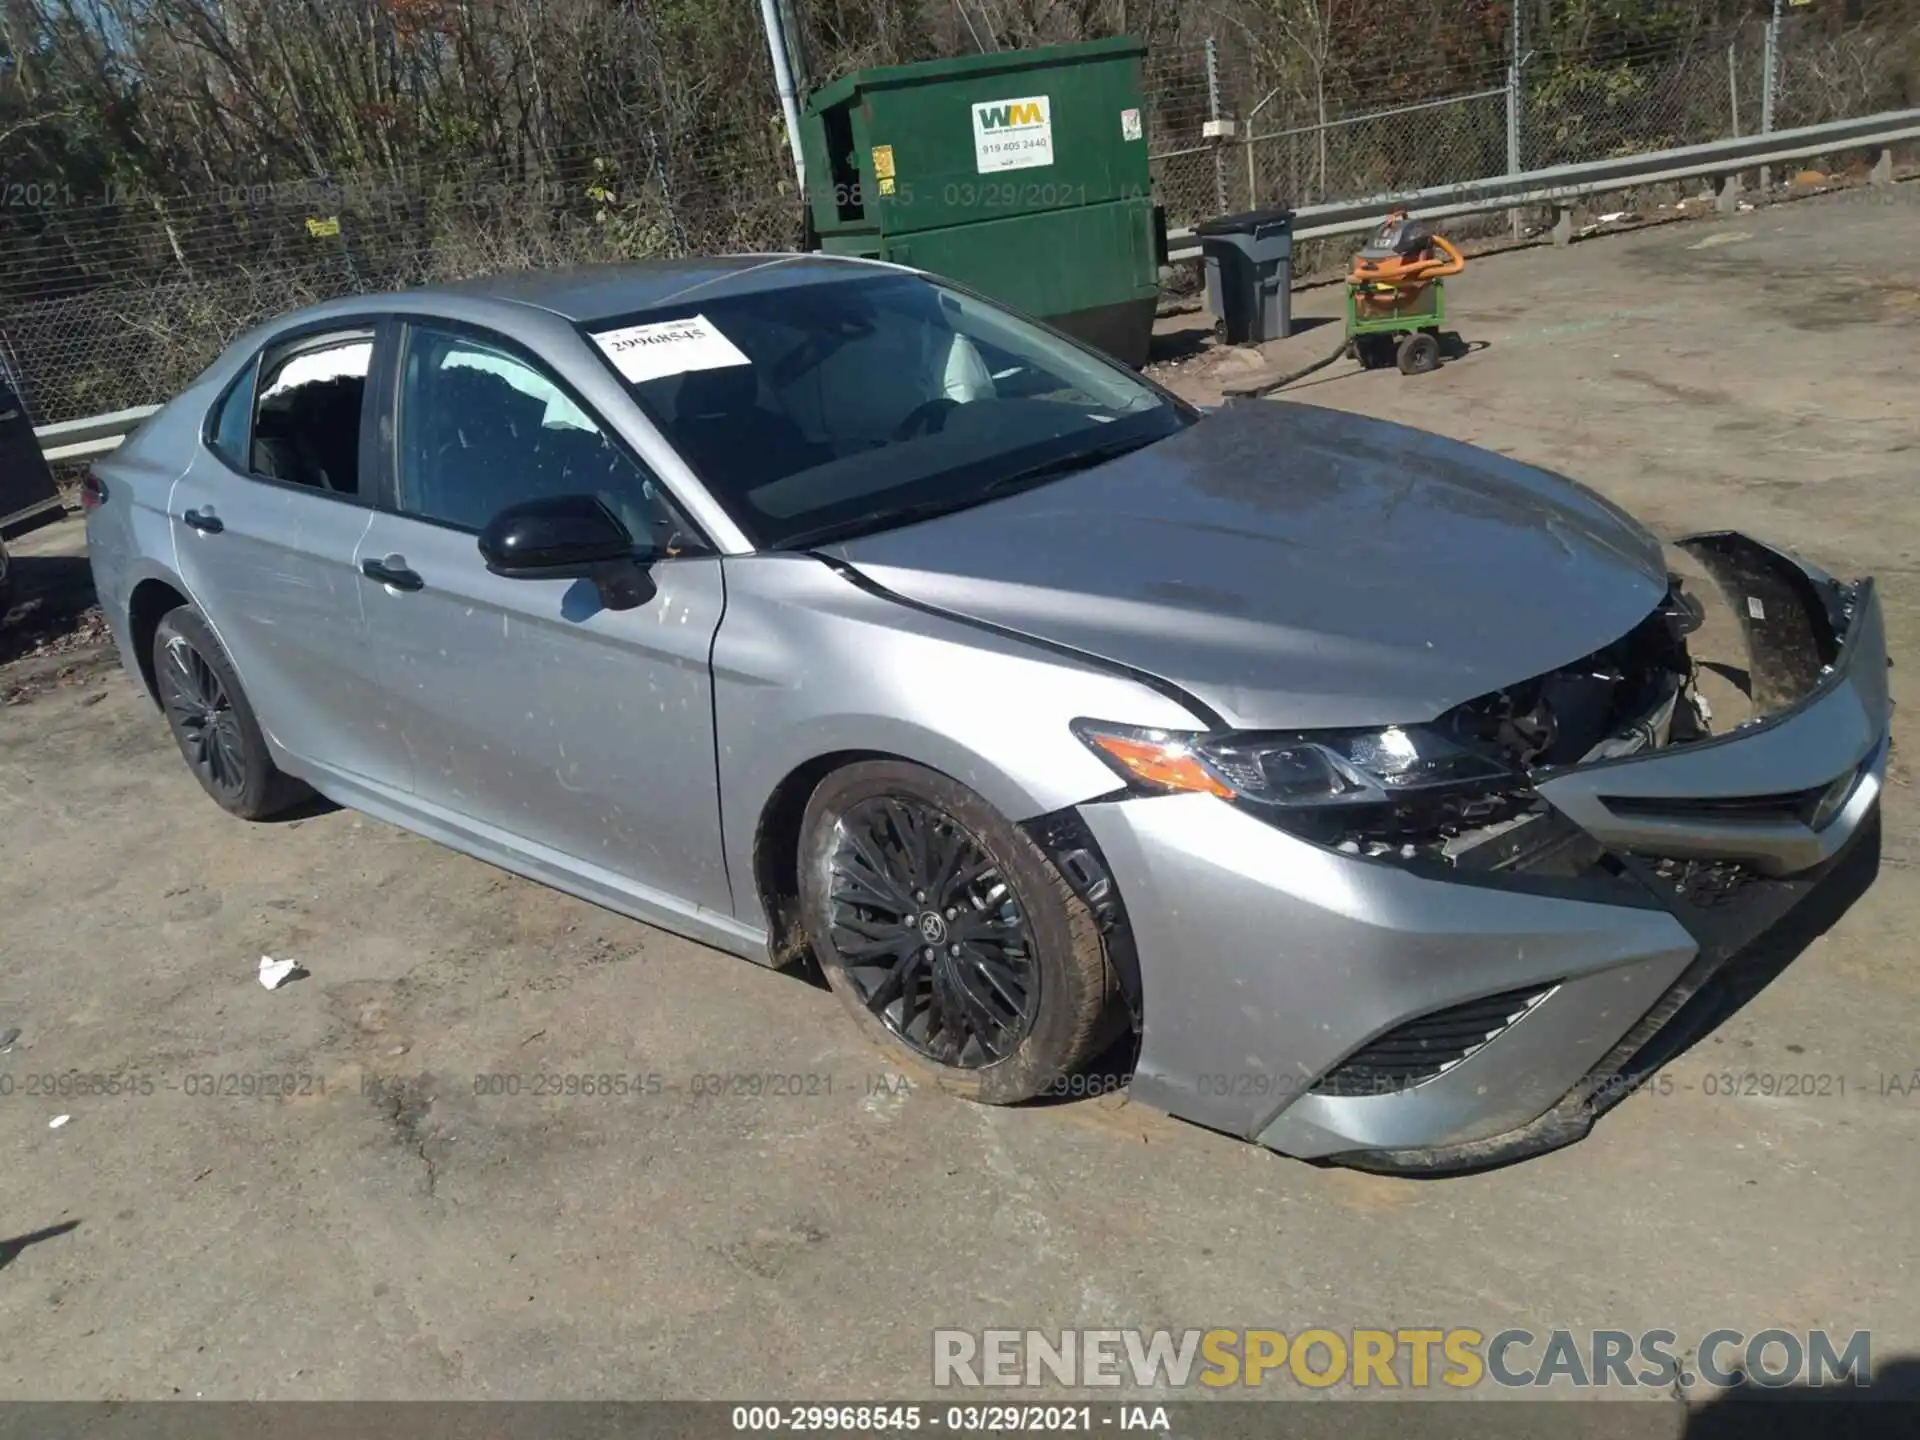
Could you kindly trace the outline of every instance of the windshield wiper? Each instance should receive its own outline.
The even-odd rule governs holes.
[[[1155,435],[1142,438],[1137,436],[1092,447],[1028,467],[997,478],[977,493],[981,497],[1005,495],[1057,477],[1095,467],[1155,443],[1166,436]]]
[[[963,495],[940,497],[912,504],[878,509],[800,531],[781,539],[777,548],[786,550],[807,548],[830,540],[852,538],[882,527],[891,528],[973,507],[985,501],[1044,483],[1048,480],[1093,467],[1145,447],[1164,437],[1156,436],[1108,442],[1009,473]]]
[[[782,550],[803,549],[832,540],[852,538],[882,527],[892,527],[968,508],[987,498],[986,491],[975,491],[959,497],[952,496],[910,504],[873,510],[797,532],[780,540],[777,547]]]

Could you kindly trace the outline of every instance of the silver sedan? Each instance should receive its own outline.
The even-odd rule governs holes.
[[[892,265],[785,255],[515,276],[309,308],[244,337],[95,472],[85,494],[96,586],[127,666],[155,698],[201,786],[234,815],[259,819],[316,792],[489,861],[764,965],[817,963],[867,1034],[942,1084],[992,1104],[1073,1090],[1097,1058],[1126,1068],[1133,1099],[1295,1155],[1401,1170],[1473,1166],[1566,1143],[1630,1086],[1681,1003],[1805,895],[1832,887],[1852,841],[1872,832],[1888,747],[1886,659],[1876,594],[1733,532],[1662,545],[1609,503],[1566,479],[1419,431],[1304,405],[1248,402],[1205,415],[1107,359],[962,289]],[[1743,648],[1734,700],[1713,701],[1694,645],[1717,624]]]

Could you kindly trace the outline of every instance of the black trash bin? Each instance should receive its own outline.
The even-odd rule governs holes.
[[[1223,325],[1225,341],[1234,344],[1256,344],[1288,336],[1291,332],[1291,297],[1292,211],[1275,209],[1244,212],[1204,222],[1194,228],[1205,260],[1209,309]]]

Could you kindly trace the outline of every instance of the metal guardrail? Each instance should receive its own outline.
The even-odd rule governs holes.
[[[1377,227],[1387,210],[1399,208],[1426,219],[1442,219],[1530,205],[1557,204],[1637,185],[1725,175],[1842,149],[1885,146],[1920,138],[1920,109],[1910,109],[1667,150],[1565,165],[1412,191],[1302,207],[1294,212],[1294,238],[1298,241],[1365,232]],[[38,428],[35,433],[49,462],[84,460],[108,453],[159,406],[145,406]],[[1169,250],[1170,261],[1200,259],[1196,244]],[[1195,231],[1189,226],[1169,232],[1169,242],[1193,240]]]
[[[1293,237],[1298,241],[1364,232],[1376,228],[1387,211],[1398,208],[1424,219],[1442,219],[1537,204],[1558,204],[1631,186],[1724,175],[1841,149],[1882,146],[1920,138],[1920,109],[1911,109],[1667,150],[1577,163],[1406,192],[1301,207],[1294,211]],[[1170,261],[1199,259],[1200,247],[1194,244],[1169,249]],[[1192,227],[1169,231],[1170,243],[1194,239]]]
[[[158,411],[159,405],[149,405],[35,428],[35,435],[49,463],[90,459],[111,452],[142,421]]]

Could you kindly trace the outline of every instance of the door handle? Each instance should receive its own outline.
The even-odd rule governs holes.
[[[406,566],[403,557],[391,555],[382,560],[369,559],[362,561],[361,570],[364,575],[394,589],[411,592],[421,590],[425,583],[419,574]]]
[[[220,533],[224,528],[223,522],[213,512],[190,508],[184,512],[182,519],[187,526],[203,533]]]

